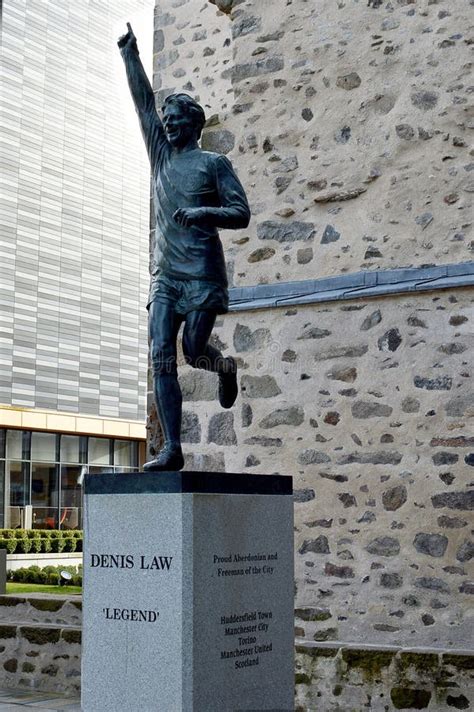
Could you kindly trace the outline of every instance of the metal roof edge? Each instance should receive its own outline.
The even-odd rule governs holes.
[[[229,293],[230,302],[229,311],[241,311],[279,307],[298,304],[305,304],[389,295],[474,286],[474,262],[385,270],[370,272],[358,272],[319,279],[230,288]]]

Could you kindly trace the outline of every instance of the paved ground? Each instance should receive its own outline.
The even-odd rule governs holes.
[[[0,712],[27,712],[27,707],[32,712],[36,710],[43,712],[56,712],[60,711],[69,712],[81,712],[80,702],[78,698],[67,698],[57,694],[34,691],[27,691],[11,689],[0,689]]]

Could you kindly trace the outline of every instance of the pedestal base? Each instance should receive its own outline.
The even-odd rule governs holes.
[[[182,712],[293,711],[294,677],[293,503],[290,477],[237,475],[214,473],[175,472],[171,473],[109,474],[85,476],[82,705],[84,712]]]

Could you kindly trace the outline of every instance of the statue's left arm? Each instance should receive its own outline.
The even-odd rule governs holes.
[[[178,209],[173,216],[176,222],[186,227],[197,226],[205,226],[228,229],[241,229],[248,226],[251,215],[246,195],[243,187],[236,175],[230,162],[226,157],[221,155],[215,160],[215,173],[216,189],[219,197],[220,207],[210,207],[186,208]]]

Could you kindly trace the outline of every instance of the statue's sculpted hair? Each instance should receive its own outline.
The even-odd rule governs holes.
[[[203,108],[189,95],[182,93],[174,93],[176,94],[171,94],[165,99],[162,108],[163,113],[167,107],[174,104],[184,111],[184,113],[191,117],[194,124],[197,130],[197,138],[199,138],[206,120],[205,114]]]

